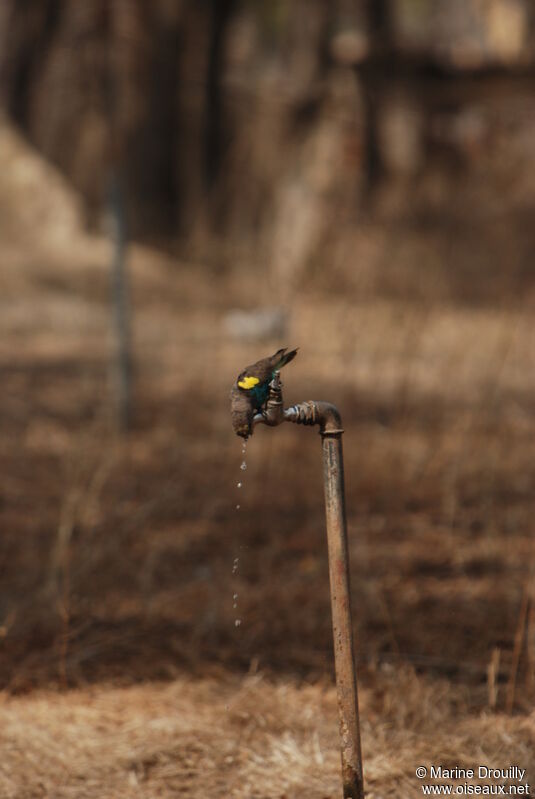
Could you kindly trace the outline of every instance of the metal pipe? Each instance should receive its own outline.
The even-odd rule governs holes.
[[[342,431],[328,431],[320,428],[322,438],[323,462],[330,584],[336,677],[340,723],[343,793],[344,799],[363,799],[364,794],[357,689],[351,611],[349,572],[349,561],[345,507],[342,441]]]
[[[348,546],[345,502],[342,439],[343,432],[340,414],[334,405],[325,402],[309,401],[284,409],[282,397],[282,387],[278,373],[270,385],[270,394],[263,412],[254,416],[254,424],[263,423],[274,427],[286,421],[307,425],[319,425],[322,440],[323,466],[330,585],[336,680],[340,728],[343,793],[344,799],[364,799],[363,777],[357,687],[351,609]]]

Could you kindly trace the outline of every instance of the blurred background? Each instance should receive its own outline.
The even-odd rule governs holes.
[[[228,389],[244,366],[286,345],[301,349],[283,374],[286,404],[320,398],[337,404],[344,420],[347,498],[366,781],[372,798],[421,795],[413,767],[427,761],[473,768],[484,754],[491,768],[518,763],[535,783],[534,406],[535,200],[535,8],[529,0],[87,0],[3,0],[0,9],[0,460],[0,684],[1,795],[8,797],[85,796],[337,797],[339,763],[319,439],[311,429],[257,429],[244,457],[230,424]]]

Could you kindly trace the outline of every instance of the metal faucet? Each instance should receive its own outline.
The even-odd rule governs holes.
[[[331,603],[334,644],[336,682],[339,713],[343,790],[343,799],[364,799],[363,777],[356,673],[354,652],[350,594],[349,561],[345,505],[341,418],[336,406],[326,402],[308,401],[284,409],[280,376],[277,371],[270,385],[268,398],[262,411],[254,416],[253,425],[264,424],[273,427],[287,421],[305,425],[318,425],[322,440],[323,464]]]

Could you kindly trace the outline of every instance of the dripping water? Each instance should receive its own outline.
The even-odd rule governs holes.
[[[242,443],[242,448],[241,452],[242,456],[242,461],[240,467],[240,472],[245,472],[247,469],[246,455],[247,441],[244,439]],[[239,558],[235,557],[233,562],[232,575],[235,576],[238,574],[239,566]],[[238,607],[238,592],[233,592],[233,610],[237,611]],[[233,625],[238,628],[242,625],[242,619],[236,618]],[[238,490],[243,489],[243,479],[238,481],[236,485]],[[241,504],[237,503],[234,510],[239,511],[241,508]]]

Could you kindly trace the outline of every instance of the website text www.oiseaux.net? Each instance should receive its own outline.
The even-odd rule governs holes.
[[[474,769],[450,768],[432,765],[428,768],[420,765],[415,772],[417,778],[422,781],[421,788],[423,796],[522,796],[527,797],[531,796],[530,786],[525,780],[526,770],[517,766],[511,766],[505,769],[498,769],[485,766],[480,766]],[[469,781],[474,779],[489,780],[488,784],[475,784]],[[433,784],[426,781],[430,779],[441,781]],[[455,780],[458,784],[451,784],[450,780]]]

